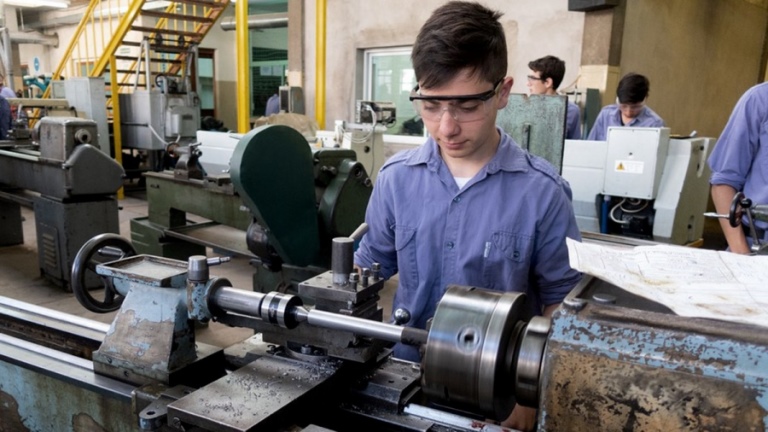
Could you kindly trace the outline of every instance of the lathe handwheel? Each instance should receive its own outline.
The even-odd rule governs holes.
[[[744,206],[745,196],[743,192],[738,192],[734,197],[731,204],[729,213],[728,218],[730,226],[735,228],[741,225],[744,212]],[[746,207],[751,207],[751,201],[749,201],[749,206]]]
[[[80,304],[90,311],[98,313],[106,313],[114,311],[120,308],[123,298],[114,288],[110,278],[105,278],[95,273],[97,265],[135,255],[136,251],[129,241],[118,235],[106,233],[98,235],[86,242],[77,253],[73,263],[71,280],[73,292]],[[99,290],[104,290],[103,300],[96,299],[90,292]],[[90,274],[94,275],[101,281],[101,285],[88,284],[88,280],[94,280]]]

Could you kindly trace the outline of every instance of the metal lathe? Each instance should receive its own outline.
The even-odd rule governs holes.
[[[134,253],[128,241],[109,233],[90,240],[79,252],[72,272],[76,296],[90,309],[97,291],[84,287],[89,271],[102,277],[103,309],[120,308],[110,327],[5,299],[0,306],[0,417],[11,430],[273,431],[384,430],[431,431],[506,431],[492,421],[505,418],[515,403],[538,408],[538,430],[725,430],[742,431],[765,430],[768,425],[768,337],[762,327],[714,320],[678,317],[659,304],[632,295],[599,280],[585,277],[551,318],[525,317],[524,294],[492,292],[472,287],[448,286],[428,331],[398,326],[409,311],[395,311],[393,323],[383,323],[376,299],[383,282],[376,267],[355,272],[352,266],[353,240],[342,237],[332,240],[332,269],[300,283],[298,296],[275,292],[263,293],[233,288],[226,278],[211,276],[211,267],[220,264],[226,269],[225,259],[194,256],[185,261]],[[195,323],[212,321],[255,329],[255,336],[224,350],[195,342]],[[420,345],[423,355],[421,363],[400,361],[389,356],[392,342]],[[305,306],[302,298],[313,298],[314,306]],[[112,259],[95,265],[97,255]]]

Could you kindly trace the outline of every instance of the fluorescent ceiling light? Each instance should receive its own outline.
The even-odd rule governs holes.
[[[40,7],[65,8],[69,7],[69,0],[6,0],[3,2],[7,5],[22,7],[29,7],[33,8]]]

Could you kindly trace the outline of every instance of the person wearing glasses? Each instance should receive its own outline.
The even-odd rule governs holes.
[[[527,85],[531,95],[557,95],[557,89],[560,85],[563,79],[565,72],[565,62],[554,56],[549,55],[529,62],[528,66],[531,72],[527,77]],[[565,139],[581,139],[581,130],[580,109],[575,103],[568,101],[566,108],[566,124]]]
[[[617,103],[604,107],[600,112],[588,136],[588,140],[606,141],[608,127],[615,126],[654,127],[664,127],[665,123],[659,115],[645,105],[649,90],[649,81],[645,76],[634,73],[629,73],[620,80],[617,89]]]
[[[768,126],[768,83],[760,83],[747,90],[738,101],[708,160],[712,173],[710,179],[712,200],[717,212],[721,214],[729,214],[731,204],[735,194],[740,191],[756,205],[768,205]],[[746,223],[742,221],[742,227],[730,227],[728,219],[720,219],[720,223],[730,251],[734,253],[750,254],[750,247],[755,241]],[[759,241],[768,242],[768,222],[756,220],[755,235]]]
[[[581,240],[571,201],[571,188],[550,163],[521,149],[508,134],[495,126],[497,111],[506,106],[513,81],[507,74],[507,50],[504,31],[499,21],[501,14],[474,2],[451,1],[435,10],[419,31],[411,56],[417,83],[410,97],[429,134],[425,143],[417,148],[395,154],[380,168],[365,217],[368,228],[355,254],[355,265],[366,269],[379,262],[383,278],[400,275],[392,310],[406,310],[404,326],[424,328],[449,284],[472,286],[495,290],[525,292],[531,313],[549,316],[582,277],[569,266],[566,237]],[[535,424],[535,409],[517,406],[503,425],[529,431]],[[399,344],[394,347],[394,356],[413,361],[420,361],[419,351],[413,347]]]

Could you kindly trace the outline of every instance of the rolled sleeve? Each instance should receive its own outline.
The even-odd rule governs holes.
[[[729,185],[738,191],[742,190],[751,169],[759,144],[760,130],[763,126],[760,115],[764,118],[766,108],[758,105],[748,92],[740,99],[731,115],[727,124],[708,161],[711,170],[710,185]]]

